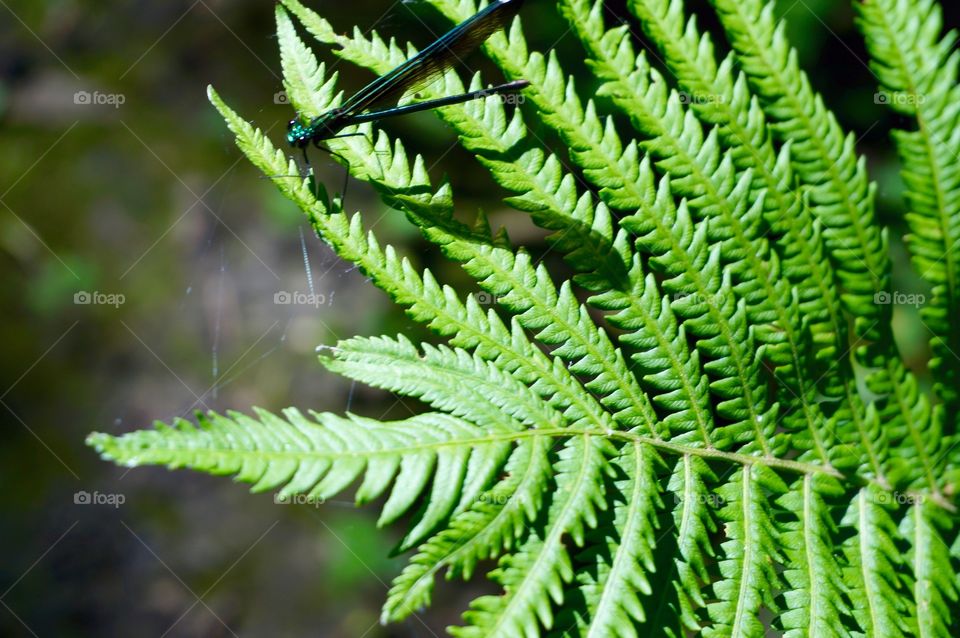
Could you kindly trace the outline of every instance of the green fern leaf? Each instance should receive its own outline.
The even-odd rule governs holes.
[[[954,412],[959,398],[958,383],[960,371],[953,353],[960,349],[960,328],[949,318],[960,301],[960,265],[954,250],[960,239],[960,172],[957,168],[956,155],[960,150],[960,115],[956,108],[960,93],[956,80],[960,56],[952,49],[956,34],[951,32],[941,39],[942,11],[932,0],[883,0],[877,2],[855,3],[860,18],[858,22],[871,55],[871,66],[881,83],[878,99],[899,113],[916,120],[916,131],[898,130],[894,136],[903,167],[906,194],[911,210],[905,217],[912,233],[906,238],[916,270],[933,288],[933,299],[922,310],[925,322],[933,334],[930,344],[935,354],[930,366],[936,373],[938,395]]]
[[[915,617],[911,621],[916,627],[916,635],[923,637],[945,636],[950,634],[951,622],[951,609],[956,607],[960,594],[954,574],[950,567],[949,549],[942,534],[954,527],[956,523],[942,513],[942,509],[919,498],[909,508],[900,524],[900,532],[910,543],[911,548],[906,558],[912,565],[914,584]]]
[[[433,497],[459,495],[467,458],[475,468],[478,463],[498,467],[503,463],[505,441],[461,420],[443,414],[422,414],[402,422],[384,423],[355,416],[347,418],[313,413],[311,419],[294,409],[288,409],[282,418],[259,409],[254,418],[237,413],[200,415],[197,427],[183,420],[118,437],[92,433],[88,441],[105,458],[123,465],[159,464],[174,468],[184,467],[216,474],[236,475],[236,480],[252,484],[255,492],[279,489],[277,498],[284,501],[301,494],[318,503],[335,496],[360,477],[364,480],[356,496],[358,504],[376,499],[393,485],[381,516],[381,525],[394,521],[412,506],[420,494],[433,482]],[[490,481],[491,472],[472,472],[473,479]],[[439,515],[421,518],[422,524],[434,524]]]
[[[848,626],[850,612],[845,603],[846,592],[842,581],[823,577],[836,569],[836,549],[833,542],[837,529],[827,498],[833,500],[843,493],[842,485],[829,477],[816,477],[808,475],[797,481],[778,503],[791,519],[782,525],[784,531],[781,538],[786,552],[789,566],[784,573],[784,579],[789,586],[783,595],[783,607],[782,622],[787,638],[806,636],[851,636]]]
[[[958,171],[943,152],[955,144],[957,54],[949,52],[933,0],[880,0],[857,7],[883,89],[931,99],[898,112],[916,119],[918,129],[895,134],[906,176],[913,260],[934,287],[934,302],[924,315],[934,330],[934,393],[928,394],[895,351],[888,307],[872,303],[890,279],[885,230],[873,217],[873,188],[848,136],[812,90],[772,12],[760,1],[712,0],[734,52],[722,59],[680,0],[631,0],[628,5],[678,84],[675,90],[635,47],[627,25],[606,29],[602,1],[561,0],[557,6],[583,46],[599,87],[596,99],[583,99],[557,55],[529,49],[518,19],[483,48],[508,77],[529,79],[528,107],[513,110],[494,98],[441,108],[438,114],[507,194],[506,201],[549,232],[547,240],[573,270],[561,275],[479,217],[472,227],[460,220],[451,183],[432,183],[425,160],[368,123],[360,136],[329,140],[337,158],[410,221],[496,305],[485,308],[477,294],[455,289],[378,239],[362,219],[301,178],[286,153],[209,91],[243,152],[307,217],[318,235],[441,342],[416,344],[406,337],[357,337],[319,348],[326,369],[428,405],[432,411],[398,422],[300,412],[211,415],[119,436],[93,434],[89,441],[104,457],[126,465],[158,464],[232,476],[281,499],[323,500],[353,489],[358,504],[383,499],[380,525],[410,517],[399,551],[417,549],[391,586],[380,620],[397,622],[430,604],[437,576],[469,579],[496,560],[487,576],[503,591],[471,602],[458,636],[819,636],[948,636],[957,631],[960,587],[954,400],[945,353],[955,330],[944,318],[954,303],[952,264],[932,256],[953,240]],[[338,82],[298,33],[301,27],[343,61],[383,74],[407,58],[415,49],[356,29],[344,36],[298,0],[283,0],[275,15],[285,90],[300,116],[313,117],[338,105]],[[477,10],[474,0],[430,0],[449,19],[462,20]],[[449,72],[420,93],[428,98],[464,91],[460,78]],[[565,144],[575,168],[544,148],[536,129],[547,129]],[[466,86],[484,86],[478,74]]]
[[[466,580],[471,577],[479,561],[496,557],[504,551],[513,549],[541,510],[544,497],[542,486],[547,483],[552,472],[548,456],[551,439],[540,435],[519,444],[507,465],[508,477],[486,492],[478,496],[471,506],[453,517],[448,527],[422,545],[404,570],[393,582],[381,618],[383,622],[398,621],[429,604],[435,576],[440,570],[447,568],[447,579],[461,574]]]
[[[657,520],[654,515],[662,505],[659,496],[660,487],[656,474],[657,465],[663,462],[649,449],[641,445],[625,445],[612,464],[619,474],[608,492],[615,498],[611,523],[618,533],[613,538],[604,527],[591,531],[587,549],[576,556],[576,590],[565,594],[565,600],[573,597],[580,602],[571,608],[565,607],[557,621],[557,629],[576,626],[583,637],[595,637],[612,635],[639,636],[633,628],[635,622],[642,622],[646,619],[640,596],[648,596],[653,592],[644,571],[651,572],[655,569],[653,557]],[[556,633],[563,636],[569,630]]]
[[[777,529],[773,520],[767,491],[775,495],[786,491],[786,487],[776,475],[755,467],[738,471],[718,492],[726,504],[720,511],[727,539],[722,546],[724,554],[720,562],[721,580],[713,585],[718,601],[707,605],[708,614],[715,624],[704,629],[703,635],[707,637],[732,636],[763,636],[766,630],[759,617],[762,606],[776,612],[776,605],[771,593],[781,588],[775,565],[781,559]]]
[[[556,483],[554,497],[542,523],[533,526],[527,539],[514,553],[506,555],[491,577],[506,590],[502,596],[477,598],[463,616],[470,625],[460,628],[451,628],[452,635],[468,638],[483,636],[492,638],[517,636],[538,637],[540,624],[549,629],[553,624],[552,604],[562,604],[564,585],[573,579],[572,561],[565,543],[567,535],[578,548],[584,546],[586,529],[597,526],[596,512],[607,507],[602,478],[610,473],[607,457],[613,455],[608,443],[597,437],[575,437],[560,451],[560,459],[556,466]]]
[[[888,495],[873,488],[864,488],[854,497],[843,519],[843,525],[855,531],[842,547],[850,565],[844,571],[844,580],[852,601],[853,613],[864,635],[883,637],[904,636],[908,630],[905,614],[907,603],[902,595],[901,558],[895,543],[896,527],[887,510]]]

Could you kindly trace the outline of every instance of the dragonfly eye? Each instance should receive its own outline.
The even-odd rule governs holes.
[[[298,120],[297,119],[293,119],[288,122],[287,129],[288,132],[292,131],[297,124],[298,124]]]

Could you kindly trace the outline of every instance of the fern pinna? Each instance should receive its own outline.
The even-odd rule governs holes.
[[[357,337],[324,349],[320,363],[347,377],[421,401],[432,410],[397,423],[311,412],[211,414],[120,436],[93,434],[89,442],[107,458],[126,465],[160,464],[234,476],[260,490],[325,499],[354,486],[358,504],[385,497],[380,522],[413,521],[399,548],[415,552],[390,589],[381,620],[395,622],[429,605],[437,574],[468,579],[489,560],[500,594],[477,598],[451,633],[458,636],[960,636],[960,542],[957,511],[960,332],[954,315],[960,310],[960,90],[956,85],[959,57],[935,0],[862,0],[854,5],[878,81],[877,101],[901,115],[893,136],[904,172],[909,249],[918,274],[934,291],[921,316],[931,335],[932,392],[904,366],[893,338],[888,235],[875,218],[875,189],[854,143],[810,85],[771,5],[759,0],[711,0],[732,51],[723,58],[680,0],[629,0],[627,5],[656,52],[638,52],[628,24],[608,25],[602,0],[559,0],[556,7],[582,45],[600,90],[585,102],[555,54],[528,48],[518,19],[484,48],[508,78],[530,80],[522,110],[493,98],[441,109],[438,114],[509,195],[506,201],[549,232],[547,240],[574,272],[563,281],[480,217],[472,227],[456,219],[450,184],[432,185],[423,160],[369,124],[329,144],[355,177],[369,183],[499,303],[493,310],[416,267],[305,180],[272,177],[279,190],[306,214],[319,236],[444,342],[416,344],[401,336]],[[311,118],[338,104],[337,80],[298,35],[298,26],[341,59],[383,74],[414,52],[370,33],[337,34],[325,19],[296,0],[284,0],[276,14],[285,89],[297,111]],[[286,152],[230,109],[211,88],[210,96],[249,159],[269,177],[297,174]],[[473,0],[429,0],[444,16],[459,22],[478,9]],[[450,72],[420,96],[454,95],[466,89]],[[565,158],[546,150],[533,129],[553,131],[570,150]]]

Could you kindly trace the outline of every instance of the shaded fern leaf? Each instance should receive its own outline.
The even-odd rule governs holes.
[[[565,600],[576,600],[577,604],[565,605],[556,622],[556,635],[568,635],[575,626],[579,636],[594,637],[613,635],[639,636],[633,626],[646,620],[641,598],[653,593],[646,573],[654,571],[653,553],[656,545],[657,523],[656,512],[661,506],[657,465],[663,462],[650,449],[638,444],[626,445],[612,462],[617,474],[608,490],[609,500],[614,502],[612,515],[600,526],[589,533],[590,541],[585,550],[575,557],[576,564],[575,590],[565,595]]]
[[[900,523],[900,532],[911,544],[906,559],[912,566],[915,615],[912,620],[917,636],[945,636],[951,634],[951,626],[954,621],[951,610],[956,609],[960,593],[956,580],[956,575],[951,568],[949,548],[944,539],[944,533],[957,526],[948,516],[944,516],[940,508],[920,498],[908,508]]]
[[[708,567],[713,561],[716,552],[710,537],[717,531],[716,510],[721,502],[720,496],[713,492],[717,479],[707,464],[697,457],[683,456],[675,464],[667,486],[674,505],[669,521],[675,546],[675,556],[670,556],[657,575],[652,597],[644,603],[649,611],[647,620],[640,628],[644,635],[663,635],[679,638],[689,631],[696,632],[701,630],[704,624],[703,614],[707,605],[704,589],[713,579]],[[658,537],[658,547],[673,546],[665,542],[665,534]]]

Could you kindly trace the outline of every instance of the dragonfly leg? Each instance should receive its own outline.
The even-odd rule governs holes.
[[[337,158],[346,166],[345,171],[343,185],[341,192],[341,209],[343,209],[346,194],[349,183],[349,171],[351,164],[347,158],[341,154],[334,151],[328,147],[320,145],[318,140],[315,144],[316,147],[328,153],[333,157]],[[337,137],[343,137],[355,135],[356,134],[350,134],[346,135],[335,136]]]
[[[341,211],[344,207],[345,200],[347,189],[349,184],[350,170],[351,165],[348,159],[342,155],[336,152],[330,151],[331,155],[338,158],[344,162],[346,166],[344,176],[343,184],[341,192]]]
[[[319,197],[320,193],[315,172],[314,172],[309,160],[306,146],[302,147],[304,162],[308,177],[312,175],[312,180],[313,187],[312,189],[314,197]]]

